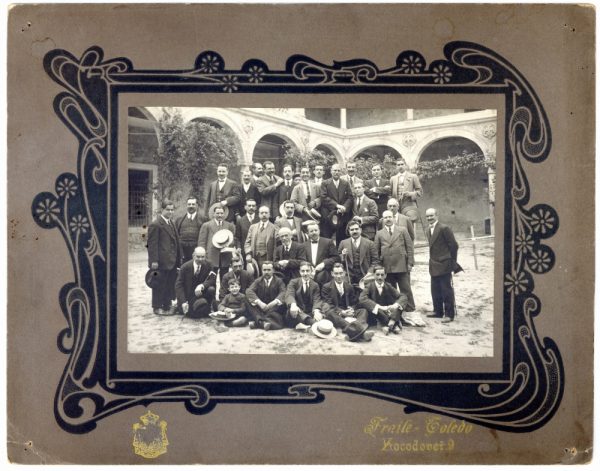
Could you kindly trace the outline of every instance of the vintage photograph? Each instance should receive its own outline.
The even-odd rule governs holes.
[[[494,318],[495,177],[497,109],[246,108],[168,107],[128,107],[128,285],[127,350],[131,353],[190,353],[493,357]]]

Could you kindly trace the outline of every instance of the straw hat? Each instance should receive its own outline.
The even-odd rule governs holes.
[[[314,323],[311,327],[312,332],[317,336],[321,338],[331,338],[336,336],[337,332],[336,328],[334,327],[332,322],[326,319],[322,319],[322,320]]]
[[[221,229],[214,234],[212,238],[212,243],[214,247],[218,249],[222,249],[229,246],[233,243],[234,239],[234,235],[230,230],[226,229]]]

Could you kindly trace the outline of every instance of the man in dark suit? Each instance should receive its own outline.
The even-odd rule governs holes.
[[[198,246],[205,248],[208,262],[216,273],[220,270],[220,279],[227,272],[230,265],[232,256],[231,252],[221,252],[221,249],[214,246],[212,240],[214,234],[218,231],[224,229],[229,230],[233,235],[235,232],[235,226],[230,222],[224,220],[224,210],[220,207],[216,207],[214,211],[214,218],[202,225],[198,239]],[[232,240],[229,247],[234,247],[234,240]]]
[[[204,221],[197,211],[198,207],[197,198],[193,197],[189,197],[186,202],[187,208],[186,214],[180,217],[175,223],[175,227],[179,238],[181,249],[182,264],[192,259],[192,254],[197,245],[198,237],[200,229]]]
[[[272,261],[264,261],[261,266],[263,275],[257,278],[246,291],[246,296],[250,305],[250,315],[252,319],[249,323],[250,329],[260,328],[267,330],[276,330],[284,327],[283,316],[285,312],[285,292],[286,288],[284,283],[280,278],[273,276],[274,270]]]
[[[342,329],[342,332],[346,332],[350,324],[357,323],[365,327],[360,329],[365,331],[356,340],[361,340],[370,341],[374,334],[366,331],[368,320],[368,314],[366,310],[358,305],[358,296],[357,291],[346,279],[346,274],[341,263],[334,263],[332,271],[332,275],[333,279],[322,286],[321,295],[323,306],[323,312],[326,318],[330,320],[336,328]]]
[[[215,297],[216,275],[212,268],[206,261],[206,251],[201,247],[197,247],[193,252],[193,259],[183,264],[179,272],[175,285],[176,294],[178,307],[181,313],[192,318],[207,317],[211,310],[211,305]]]
[[[295,186],[293,178],[293,169],[291,165],[284,165],[283,170],[283,183],[279,186],[278,191],[278,204],[280,205],[285,202],[291,199],[292,192]]]
[[[334,263],[340,261],[335,245],[332,240],[324,237],[320,237],[320,229],[318,223],[314,222],[307,226],[309,238],[310,239],[303,243],[307,259],[313,266],[316,272],[314,280],[321,285],[331,280],[331,270]]]
[[[375,201],[378,209],[378,214],[381,215],[387,209],[387,202],[391,191],[391,187],[389,179],[382,178],[382,174],[383,170],[381,164],[375,164],[372,168],[372,179],[367,180],[364,182],[365,190],[365,194],[370,198]]]
[[[300,276],[299,270],[301,263],[307,261],[304,246],[296,242],[292,241],[292,234],[289,228],[284,227],[279,230],[278,234],[281,244],[275,248],[274,266],[276,271],[281,273],[286,284],[292,279]]]
[[[302,229],[302,220],[300,217],[294,216],[295,204],[291,201],[288,200],[283,203],[285,215],[277,217],[274,224],[278,230],[285,227],[291,229],[292,240],[301,243],[305,241],[305,234]]]
[[[233,256],[231,263],[231,270],[223,276],[220,286],[219,299],[222,300],[229,292],[229,280],[236,279],[240,286],[240,293],[245,294],[247,288],[251,285],[255,278],[254,275],[243,269],[243,263],[241,258],[237,256]]]
[[[180,249],[179,240],[174,225],[171,220],[174,213],[174,203],[165,199],[162,203],[162,211],[160,216],[149,224],[147,238],[147,246],[150,269],[158,271],[158,281],[152,291],[152,305],[154,313],[158,315],[165,315],[173,313],[171,302],[175,297],[174,287],[177,275],[177,269],[180,265]]]
[[[400,212],[410,218],[413,226],[419,217],[417,205],[417,198],[422,196],[422,188],[417,175],[407,171],[406,162],[402,158],[396,162],[397,174],[391,177],[390,181],[391,187],[391,196],[397,199],[400,204]]]
[[[300,277],[292,279],[287,286],[285,301],[288,307],[288,311],[285,317],[285,322],[288,327],[306,331],[310,325],[323,319],[321,300],[320,287],[310,276],[312,269],[311,263],[305,261],[300,264]]]
[[[382,329],[385,334],[396,333],[403,328],[401,322],[402,314],[407,302],[407,297],[402,293],[398,291],[390,284],[385,282],[386,274],[385,268],[376,265],[373,269],[374,277],[374,281],[367,284],[365,288],[360,294],[359,299],[360,305],[365,307],[369,313],[373,314],[375,318],[379,320],[384,327]]]
[[[331,169],[332,178],[323,182],[321,186],[321,197],[322,229],[323,233],[326,237],[330,237],[335,234],[337,246],[345,237],[346,224],[350,220],[353,202],[352,190],[348,181],[340,179],[341,171],[339,164],[334,164]],[[337,224],[334,223],[334,218],[337,219]]]
[[[228,178],[228,167],[224,165],[218,165],[217,170],[217,180],[210,184],[207,199],[207,211],[214,203],[221,203],[222,207],[227,206],[229,209],[227,221],[231,222],[235,221],[235,214],[240,202],[240,189],[236,182]]]
[[[250,171],[251,170],[244,170],[242,173],[242,179],[241,183],[239,187],[240,191],[240,202],[237,211],[240,216],[246,215],[246,210],[245,208],[247,200],[255,200],[255,207],[258,207],[260,204],[260,194]]]
[[[257,204],[254,199],[248,199],[245,204],[245,214],[237,218],[235,226],[235,230],[236,246],[240,251],[242,255],[242,260],[245,260],[245,243],[250,226],[258,221],[258,215],[256,214]]]
[[[377,224],[379,219],[377,207],[376,203],[364,194],[364,186],[362,181],[357,181],[354,185],[354,202],[352,211],[353,219],[358,219],[362,228],[362,234],[368,239],[373,240],[377,231]]]
[[[261,205],[265,206],[269,209],[271,222],[273,222],[279,211],[279,188],[283,183],[283,179],[275,174],[275,167],[272,161],[266,161],[264,164],[265,174],[256,180],[256,185],[261,196]]]
[[[341,257],[342,262],[347,264],[352,285],[357,286],[359,282],[368,272],[373,265],[379,264],[378,254],[372,241],[362,236],[361,224],[356,220],[351,220],[347,227],[351,238],[343,240],[338,247],[338,251]]]
[[[387,210],[391,211],[393,216],[392,220],[394,225],[398,226],[403,227],[408,231],[409,235],[414,243],[415,235],[415,231],[414,227],[410,218],[400,213],[399,209],[400,207],[398,201],[394,198],[389,198],[387,206]],[[381,229],[384,227],[383,218],[381,218],[379,222],[379,228]]]
[[[457,273],[463,270],[457,262],[458,245],[450,227],[438,222],[437,212],[434,208],[426,209],[426,217],[429,227],[427,234],[430,250],[429,270],[431,278],[431,291],[433,303],[434,313],[427,317],[435,317],[442,318],[442,322],[447,323],[453,321],[455,317],[455,298],[452,280],[452,273]]]

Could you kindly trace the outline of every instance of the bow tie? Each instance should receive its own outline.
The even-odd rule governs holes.
[[[312,244],[318,244],[318,241],[311,241]]]

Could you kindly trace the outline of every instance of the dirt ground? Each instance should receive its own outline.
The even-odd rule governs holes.
[[[129,254],[128,316],[128,351],[132,353],[195,353],[357,355],[485,357],[493,357],[493,290],[494,244],[492,238],[475,241],[478,269],[475,269],[472,244],[470,240],[459,241],[460,247],[458,260],[465,271],[454,277],[457,312],[456,321],[443,325],[440,320],[426,317],[432,310],[428,269],[428,247],[416,247],[416,264],[412,272],[412,287],[417,308],[428,326],[423,327],[405,327],[400,334],[385,336],[379,328],[372,327],[375,333],[371,342],[348,342],[340,331],[332,339],[322,339],[310,333],[287,329],[275,331],[252,330],[247,327],[239,328],[228,328],[218,321],[211,319],[184,319],[180,316],[161,317],[153,314],[151,306],[151,290],[144,284],[144,276],[147,269],[147,256],[145,251],[134,251]]]

